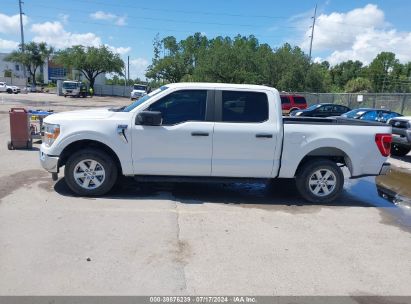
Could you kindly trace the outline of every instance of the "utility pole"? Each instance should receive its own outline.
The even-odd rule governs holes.
[[[23,19],[22,5],[23,4],[22,0],[19,0],[19,4],[20,20],[21,39],[21,50],[23,54],[25,51],[24,38]],[[23,65],[23,76],[25,80],[25,90],[24,90],[27,94],[27,83],[26,68],[24,64]]]
[[[316,19],[317,3],[315,7],[314,16],[312,18],[313,20],[311,28],[310,45],[309,54],[310,63],[311,62],[312,48],[313,41],[314,35],[314,31]]]
[[[130,76],[130,59],[128,55],[127,62],[127,84],[129,84]]]

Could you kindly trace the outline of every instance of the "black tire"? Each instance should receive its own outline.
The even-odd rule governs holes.
[[[411,150],[411,148],[410,148],[396,144],[392,144],[391,149],[391,153],[393,156],[397,156],[402,157],[408,154]]]
[[[8,150],[14,150],[14,147],[11,141],[8,141],[7,144]]]
[[[72,191],[77,194],[83,196],[100,196],[105,194],[111,190],[113,186],[116,182],[118,174],[118,169],[115,162],[110,155],[101,150],[89,148],[89,149],[80,150],[71,155],[67,161],[65,167],[65,179],[67,184]],[[86,189],[79,185],[74,176],[74,171],[78,163],[79,163],[83,160],[87,160],[88,159],[95,160],[102,166],[105,172],[105,177],[101,184],[97,187],[93,189]]]
[[[296,177],[296,185],[299,192],[303,198],[312,203],[328,203],[333,201],[341,194],[344,183],[344,176],[342,170],[333,162],[327,159],[316,159],[308,160],[298,171]],[[318,181],[310,179],[315,175],[313,174],[319,170],[324,173],[328,171],[333,173],[332,179],[322,182],[322,180]],[[334,181],[335,186],[333,187],[328,184]],[[318,184],[310,185],[310,181]],[[320,189],[317,195],[314,191]],[[325,191],[331,191],[328,195]]]
[[[14,93],[13,92],[11,89],[7,89],[7,93],[10,94]]]

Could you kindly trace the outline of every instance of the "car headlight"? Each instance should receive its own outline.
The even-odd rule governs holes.
[[[302,112],[299,112],[295,113],[295,116],[299,116],[303,113]]]
[[[44,123],[43,127],[44,133],[42,141],[44,142],[47,147],[50,147],[55,141],[59,135],[60,133],[60,125],[56,124],[50,124]]]

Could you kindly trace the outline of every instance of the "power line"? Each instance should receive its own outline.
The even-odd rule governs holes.
[[[246,24],[229,23],[209,22],[196,21],[184,20],[178,20],[174,19],[162,18],[149,17],[139,16],[138,19],[146,20],[159,21],[178,23],[199,24],[209,25],[228,26],[254,27],[259,26],[264,26],[266,25]],[[77,9],[67,8],[62,9],[57,7],[53,7],[46,5],[37,4],[34,6],[39,7],[43,7],[51,10],[55,10],[67,12],[81,12],[90,15],[94,13],[89,11],[81,10]],[[294,26],[282,26],[282,28],[291,28],[295,29],[298,27]]]
[[[191,14],[189,15],[196,14],[200,15],[223,16],[238,17],[253,18],[276,19],[289,19],[289,17],[281,16],[257,15],[251,15],[223,13],[213,12],[201,11],[179,10],[155,8],[143,6],[138,6],[126,4],[121,4],[121,7],[125,7],[138,9],[152,11],[172,12],[184,14]],[[84,4],[91,4],[89,3],[96,4],[102,6],[109,6],[119,8],[119,3],[114,4],[96,1],[71,0],[70,2],[78,2]]]
[[[193,30],[179,30],[159,28],[143,27],[139,26],[125,25],[120,28],[138,29],[138,30],[154,32],[162,32],[181,33],[188,34],[193,33]],[[70,22],[75,23],[103,26],[114,27],[119,28],[119,26],[114,24],[108,23],[89,22],[89,21],[76,20],[70,19]],[[284,36],[272,35],[260,35],[248,34],[254,36],[258,38],[258,37],[263,38],[280,38]],[[211,36],[234,36],[238,34],[229,33],[225,33],[219,32],[221,33],[215,33]],[[34,15],[30,15],[31,17],[50,19],[50,17],[46,16]]]

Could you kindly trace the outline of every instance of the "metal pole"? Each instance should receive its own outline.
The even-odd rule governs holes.
[[[21,50],[23,54],[25,51],[24,34],[23,23],[23,19],[22,4],[23,4],[22,0],[19,0],[19,5],[20,21],[21,39]],[[24,90],[27,94],[27,80],[26,71],[26,67],[23,63],[23,76],[25,80],[25,90]]]
[[[309,58],[311,62],[312,51],[312,47],[314,35],[314,31],[316,19],[317,4],[316,3],[314,14],[313,18],[312,16],[313,22],[311,28],[310,45],[309,54]]]
[[[130,59],[128,55],[127,62],[127,85],[129,84],[130,76],[130,62],[129,58]]]

